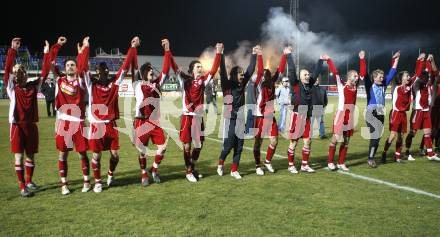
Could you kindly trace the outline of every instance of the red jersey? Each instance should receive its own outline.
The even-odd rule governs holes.
[[[183,95],[182,102],[183,115],[202,115],[203,111],[204,95],[205,87],[210,81],[216,73],[218,69],[220,62],[221,58],[221,54],[217,53],[215,57],[213,65],[210,72],[202,76],[195,78],[191,75],[187,75],[179,69],[177,65],[171,57],[171,61],[173,69],[179,75],[177,75]]]
[[[50,66],[49,54],[45,52],[43,60],[43,68],[40,78],[29,78],[24,86],[19,86],[16,81],[15,75],[12,74],[12,70],[17,51],[11,47],[8,51],[5,66],[5,70],[4,83],[10,100],[9,115],[9,123],[33,123],[38,122],[38,111],[37,94],[40,89],[42,81],[46,79],[49,72]]]
[[[55,84],[55,105],[57,112],[57,119],[69,121],[83,121],[85,117],[85,107],[84,96],[87,88],[90,81],[89,74],[84,72],[85,68],[85,64],[84,60],[88,58],[88,48],[78,55],[77,64],[78,73],[76,78],[72,80],[68,80],[66,76],[62,76],[57,78],[57,82]],[[51,47],[50,60],[54,62],[61,46],[62,45],[56,44]]]
[[[393,110],[396,111],[407,111],[410,109],[411,97],[411,86],[409,85],[400,85],[396,87],[395,86],[393,93],[392,100],[393,98]]]
[[[136,100],[135,111],[135,117],[138,118],[148,119],[149,120],[158,122],[160,118],[160,89],[168,75],[170,67],[170,51],[165,51],[164,60],[161,74],[157,78],[151,82],[148,82],[144,80],[133,81],[133,87]]]
[[[128,51],[125,59],[122,66],[118,71],[115,77],[106,85],[101,84],[93,81],[87,83],[88,87],[87,87],[89,99],[89,106],[90,108],[88,116],[89,121],[93,123],[97,123],[101,122],[107,123],[113,120],[119,119],[119,114],[118,97],[119,86],[122,82],[124,78],[125,73],[129,70],[130,64],[134,59],[137,54],[137,49],[132,47]],[[87,62],[89,58],[85,58],[85,62]],[[89,50],[89,48],[85,48],[84,50]],[[86,65],[86,70],[88,69]]]
[[[263,71],[264,73],[263,64],[263,60],[261,55],[257,55],[257,76],[255,84],[255,91],[257,99],[256,113],[254,114],[257,116],[263,116],[268,114],[272,114],[276,111],[274,110],[275,90],[275,83],[278,79],[279,75],[284,71],[287,59],[287,55],[283,54],[280,64],[275,74],[272,78],[265,78],[263,83]]]
[[[343,111],[355,105],[356,104],[357,92],[357,86],[352,86],[346,85],[340,76],[332,60],[328,58],[327,62],[329,67],[330,72],[332,73],[337,84],[338,92],[339,95],[338,100],[338,111]],[[355,111],[350,111],[353,112]]]

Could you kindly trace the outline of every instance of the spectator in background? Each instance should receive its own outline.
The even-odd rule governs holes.
[[[249,129],[254,127],[254,116],[253,111],[256,104],[256,99],[254,87],[255,78],[252,78],[248,83],[246,89],[246,103],[247,115],[245,129],[245,133],[248,135],[252,136],[253,135],[248,133],[250,133]]]
[[[47,113],[48,117],[53,116],[55,116],[55,85],[52,81],[51,79],[48,79],[42,84],[41,89],[41,93],[45,96]],[[52,109],[52,114],[51,111],[51,107]]]
[[[217,99],[216,85],[217,80],[212,80],[206,85],[205,90],[206,100],[205,111],[207,114],[209,109],[209,104],[213,104],[215,114],[219,115],[218,114]]]
[[[280,132],[284,132],[284,128],[286,123],[285,117],[286,118],[288,106],[290,105],[291,101],[291,92],[289,86],[289,80],[286,76],[282,79],[282,83],[281,86],[277,88],[275,94],[277,101],[280,106],[279,115],[278,125],[278,129]]]
[[[317,80],[312,88],[312,94],[314,95],[312,98],[312,103],[314,107],[321,109],[322,113],[318,113],[314,114],[312,112],[312,133],[313,135],[314,127],[314,123],[315,121],[319,122],[319,133],[320,139],[324,139],[327,138],[325,132],[324,117],[325,109],[328,103],[327,93],[325,88],[320,86],[319,84],[319,80]]]

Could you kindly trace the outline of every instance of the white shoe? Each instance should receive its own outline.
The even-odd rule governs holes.
[[[347,168],[345,164],[338,164],[337,167],[339,170],[345,171],[349,171],[349,169]]]
[[[91,186],[90,183],[84,183],[83,185],[82,192],[85,193],[91,190]]]
[[[31,182],[26,184],[26,188],[29,190],[36,190],[38,187],[35,183]]]
[[[186,178],[189,182],[193,182],[193,183],[197,182],[197,180],[193,174],[194,173],[188,173],[187,175],[186,173]]]
[[[153,181],[156,183],[160,183],[161,181],[159,174],[156,172],[152,172]]]
[[[328,168],[331,172],[332,171],[336,170],[336,167],[334,163],[328,163]]]
[[[70,194],[70,190],[68,189],[67,185],[63,185],[61,188],[61,191],[62,195],[66,195]]]
[[[288,166],[288,171],[293,174],[298,174],[298,172],[295,166],[290,166],[289,168]]]
[[[407,160],[410,161],[415,161],[415,159],[410,153],[407,157]]]
[[[102,184],[100,183],[96,183],[93,189],[94,192],[97,193],[101,193],[102,191]]]
[[[304,172],[313,173],[316,171],[313,169],[308,165],[302,165],[301,167],[301,171]]]
[[[234,171],[236,172],[231,172],[231,174],[230,175],[236,179],[237,179],[237,180],[242,178],[238,171]]]
[[[265,166],[268,171],[268,172],[272,173],[276,172],[275,171],[270,163],[264,163]]]
[[[20,195],[23,197],[29,197],[33,196],[33,193],[31,192],[26,188],[25,188],[20,191]]]
[[[263,176],[264,174],[263,168],[262,170],[261,167],[257,167],[259,168],[256,168],[256,174],[260,176]]]
[[[141,181],[141,185],[145,187],[149,185],[149,179],[147,176],[146,178],[142,178]]]
[[[108,176],[107,181],[107,185],[109,188],[112,184],[114,180],[113,177],[114,176]]]
[[[224,166],[222,165],[218,165],[217,172],[219,176],[223,176],[224,172]]]
[[[437,155],[435,155],[431,157],[428,157],[428,160],[433,161],[440,161],[440,160],[439,156],[438,158]]]

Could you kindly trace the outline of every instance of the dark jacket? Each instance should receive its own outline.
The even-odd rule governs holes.
[[[253,74],[255,69],[256,61],[256,55],[252,54],[248,68],[245,72],[243,81],[241,83],[235,80],[228,77],[226,70],[225,59],[223,54],[221,60],[220,67],[221,87],[223,92],[224,104],[226,106],[232,107],[232,111],[230,113],[231,118],[233,119],[237,118],[237,114],[239,110],[245,103],[245,96],[246,86]],[[228,101],[224,98],[229,95],[232,96],[232,101]]]
[[[315,105],[323,105],[323,107],[326,107],[328,103],[328,100],[326,90],[318,85],[314,85],[312,88],[312,104]]]
[[[323,60],[319,59],[316,64],[313,72],[310,76],[309,84],[304,84],[301,82],[296,74],[296,70],[293,59],[292,55],[289,55],[287,60],[288,66],[288,76],[290,84],[292,91],[292,103],[294,112],[298,112],[298,108],[301,106],[307,106],[307,117],[311,117],[312,114],[313,104],[312,100],[313,96],[313,92],[312,88],[322,70],[323,64]]]
[[[41,86],[41,92],[45,97],[46,101],[54,101],[55,99],[55,84],[51,82],[50,83],[44,82],[43,82]]]

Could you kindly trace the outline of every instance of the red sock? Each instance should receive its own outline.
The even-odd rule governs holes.
[[[138,159],[141,171],[142,177],[143,178],[147,178],[148,176],[146,169],[147,161],[145,156],[139,156]]]
[[[88,157],[83,157],[85,158],[81,159],[82,164],[82,168],[83,176],[88,176],[90,172],[89,173],[90,169],[89,161]]]
[[[336,150],[336,144],[331,143],[329,146],[328,157],[328,163],[333,163]]]
[[[21,164],[15,164],[15,169],[18,180],[20,190],[24,189],[25,187],[24,176],[24,172],[23,165]]]
[[[391,144],[388,139],[387,139],[384,146],[384,152],[387,152],[391,145]]]
[[[294,166],[294,151],[292,149],[288,148],[287,157],[288,155],[288,166],[290,167]]]
[[[401,157],[401,150],[402,144],[399,140],[398,142],[397,140],[396,145],[395,158],[398,159],[402,158]]]
[[[253,150],[255,162],[256,168],[260,167],[260,150],[253,149],[255,150]]]
[[[345,160],[348,148],[348,145],[343,145],[341,144],[339,152],[338,163],[340,165],[344,164],[345,162]]]
[[[276,147],[274,147],[270,144],[267,149],[267,151],[265,163],[270,163],[273,156],[275,152]]]
[[[58,162],[59,170],[59,174],[62,179],[65,179],[67,177],[68,169],[68,165],[67,160],[60,160],[60,158]],[[62,181],[62,185],[67,185],[67,181]]]
[[[310,154],[310,149],[304,147],[302,150],[302,165],[304,166],[308,165],[308,161]]]
[[[431,135],[424,135],[424,144],[426,145],[427,149],[428,157],[432,157],[434,154],[433,155],[432,144],[432,140],[430,136]]]
[[[238,167],[238,164],[234,163],[232,163],[231,170],[231,172],[236,172]]]
[[[120,159],[112,156],[109,161],[109,167],[108,174],[109,176],[113,176],[113,172],[114,172],[118,164],[119,160]]]
[[[219,159],[218,164],[219,165],[223,166],[225,161],[226,160]]]
[[[156,154],[155,159],[151,168],[151,171],[157,173],[159,166],[163,158],[163,155],[160,155]]]
[[[34,171],[35,165],[33,160],[28,160],[27,158],[25,162],[26,178],[26,184],[32,182],[33,173]]]
[[[100,173],[101,166],[100,161],[96,159],[92,159],[92,168],[95,181],[95,183],[100,183],[101,181],[101,171]]]

